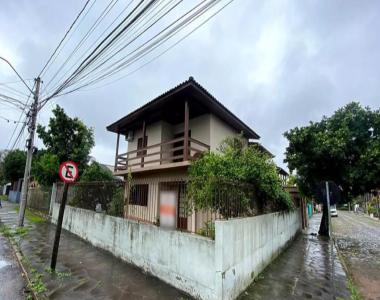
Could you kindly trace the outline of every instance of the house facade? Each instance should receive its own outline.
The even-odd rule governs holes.
[[[125,194],[126,201],[125,212],[125,217],[166,227],[191,231],[195,232],[203,226],[205,221],[214,218],[206,212],[199,212],[188,215],[184,203],[186,188],[187,170],[191,163],[207,151],[217,151],[220,144],[226,137],[241,136],[249,143],[261,137],[231,112],[217,100],[204,88],[191,77],[188,80],[161,95],[107,127],[108,130],[117,134],[117,140],[114,171],[115,176],[132,177],[133,186],[127,186]]]

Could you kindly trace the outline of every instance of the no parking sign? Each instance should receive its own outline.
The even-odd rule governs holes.
[[[79,175],[79,170],[77,164],[72,161],[64,161],[60,166],[59,171],[59,175],[62,181],[66,183],[71,183],[75,182]]]
[[[51,263],[51,269],[55,271],[58,252],[59,244],[61,232],[64,213],[65,207],[67,201],[67,197],[69,184],[75,182],[79,175],[79,170],[77,164],[72,161],[66,161],[60,164],[59,171],[59,175],[60,179],[64,182],[63,190],[58,216],[55,236],[52,254]]]

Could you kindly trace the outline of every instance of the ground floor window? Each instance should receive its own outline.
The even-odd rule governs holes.
[[[148,204],[148,197],[149,185],[147,184],[136,184],[131,187],[131,192],[129,204],[134,205],[147,206]]]

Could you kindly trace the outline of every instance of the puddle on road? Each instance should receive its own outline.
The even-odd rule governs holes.
[[[12,265],[10,263],[4,260],[0,260],[0,269],[1,269],[7,266]]]

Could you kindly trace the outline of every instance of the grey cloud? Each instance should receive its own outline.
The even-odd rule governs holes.
[[[365,105],[379,108],[380,40],[378,36],[380,4],[375,1],[264,1],[236,0],[223,12],[203,28],[156,61],[132,75],[114,84],[104,88],[72,94],[58,99],[57,103],[63,106],[69,114],[78,116],[87,124],[95,129],[97,147],[94,151],[100,161],[112,163],[114,154],[115,136],[105,130],[105,126],[192,75],[215,96],[259,133],[265,146],[277,155],[276,162],[282,165],[286,142],[282,135],[284,131],[296,126],[307,124],[311,120],[317,120],[352,100],[359,100]],[[12,49],[17,45],[17,54],[24,59],[20,67],[27,76],[35,76],[82,4],[75,0],[53,3],[40,0],[20,2],[6,1],[5,9],[0,12],[0,43],[3,36]],[[0,148],[5,147],[11,126],[6,127],[0,126]],[[39,120],[45,124],[49,117],[50,105]]]

